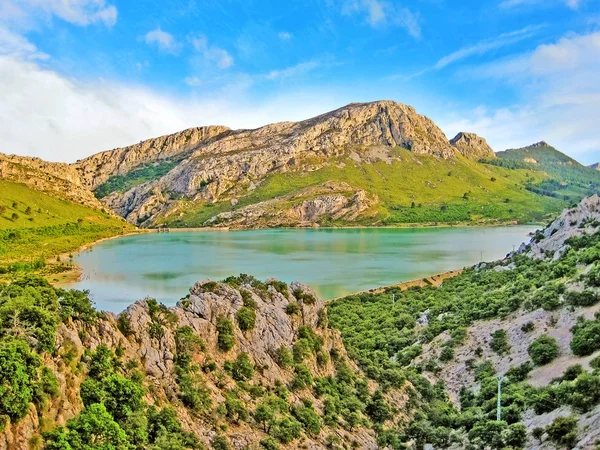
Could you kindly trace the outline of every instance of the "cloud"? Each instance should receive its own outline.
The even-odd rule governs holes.
[[[201,85],[202,84],[201,80],[197,77],[193,76],[189,77],[185,77],[184,81],[188,86],[192,87],[196,87]]]
[[[49,58],[48,55],[38,51],[36,47],[24,37],[18,34],[12,32],[0,24],[0,55],[13,55],[19,58],[27,60],[45,60]]]
[[[342,14],[347,15],[352,15],[359,14],[365,16],[367,23],[374,28],[378,28],[388,26],[392,26],[404,28],[409,34],[415,38],[421,38],[421,31],[418,15],[405,8],[394,5],[393,3],[379,0],[345,0],[342,5]]]
[[[190,127],[214,124],[224,124],[234,128],[252,128],[283,120],[299,120],[308,118],[339,106],[343,101],[330,91],[321,91],[316,88],[276,95],[253,98],[245,90],[243,80],[211,89],[210,94],[178,96],[164,94],[139,85],[113,81],[83,80],[65,76],[41,66],[39,60],[31,56],[39,53],[33,44],[14,46],[18,51],[0,55],[0,140],[3,144],[3,151],[23,155],[36,156],[49,160],[70,162],[97,152],[135,143],[141,140],[182,130]]]
[[[482,55],[489,52],[521,41],[531,37],[542,27],[538,26],[529,26],[512,32],[504,33],[492,39],[488,39],[482,40],[471,46],[464,47],[445,56],[438,60],[434,66],[435,69],[440,69],[458,61],[468,58],[475,55]]]
[[[318,67],[319,67],[319,63],[315,61],[310,61],[308,62],[303,62],[287,68],[279,70],[275,70],[268,73],[265,78],[269,80],[279,80],[289,78],[308,73]]]
[[[161,50],[171,54],[176,54],[179,52],[180,46],[176,40],[173,35],[160,29],[158,26],[156,29],[149,31],[145,34],[143,38],[147,45],[155,45]]]
[[[215,63],[219,69],[226,69],[234,65],[233,57],[225,50],[216,46],[209,45],[206,37],[202,35],[198,35],[196,36],[191,36],[190,40],[195,50],[203,55],[206,60]]]
[[[117,8],[113,5],[109,4],[104,0],[3,0],[3,4],[0,8],[0,20],[18,21],[18,25],[23,25],[30,26],[36,20],[40,13],[44,14],[48,17],[54,16],[75,25],[82,26],[86,26],[92,24],[100,24],[111,27],[116,23],[118,15]]]
[[[279,32],[278,35],[279,39],[284,41],[289,40],[294,36],[289,32],[285,31],[281,31],[283,32]]]
[[[549,3],[548,1],[540,0],[502,0],[499,5],[501,8],[508,9],[516,9],[524,7],[536,6],[541,5],[546,7]],[[569,8],[576,10],[583,4],[585,0],[560,0],[560,2]]]
[[[584,35],[568,35],[551,44],[541,45],[531,52],[505,59],[479,67],[468,68],[464,76],[510,84],[520,94],[521,100],[512,106],[493,110],[480,108],[468,112],[462,117],[449,117],[443,120],[449,134],[459,131],[472,130],[486,137],[496,150],[526,145],[537,140],[546,140],[561,150],[576,156],[591,157],[593,151],[600,158],[600,136],[597,131],[600,114],[600,86],[597,81],[600,77],[600,31]]]

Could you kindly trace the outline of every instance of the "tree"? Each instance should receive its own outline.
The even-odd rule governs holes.
[[[51,450],[105,450],[109,449],[120,450],[128,450],[130,447],[127,441],[127,436],[125,432],[107,411],[104,405],[100,404],[94,404],[85,408],[79,416],[67,422],[67,429],[60,427],[44,435],[47,441],[46,445],[46,449]]]
[[[10,417],[12,421],[16,421],[25,416],[29,409],[29,403],[32,401],[34,392],[34,384],[37,378],[37,369],[41,363],[39,357],[35,354],[31,352],[27,344],[21,340],[13,340],[11,341],[0,341],[0,415],[6,415]]]
[[[365,411],[368,416],[376,423],[383,423],[391,417],[391,412],[389,407],[385,399],[381,390],[376,390],[373,395],[367,404]]]
[[[560,351],[557,343],[555,339],[546,335],[542,335],[531,344],[528,349],[528,352],[533,361],[537,365],[544,365],[552,361],[559,355]]]
[[[586,321],[580,322],[574,326],[572,330],[573,334],[573,338],[570,344],[571,349],[576,356],[586,356],[591,354],[599,348],[600,348],[600,320],[592,320],[590,321]]]
[[[254,415],[255,420],[259,423],[261,423],[265,432],[269,432],[270,422],[275,418],[275,412],[272,407],[265,402],[263,402],[258,404],[255,410]]]

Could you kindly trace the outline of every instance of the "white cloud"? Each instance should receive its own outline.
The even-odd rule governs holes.
[[[36,16],[42,13],[49,17],[54,16],[73,24],[81,26],[86,26],[92,24],[101,24],[111,27],[116,23],[118,14],[117,8],[113,5],[109,4],[104,0],[3,0],[3,4],[0,8],[0,20],[17,21],[19,25],[29,25],[36,20]]]
[[[277,80],[294,77],[300,75],[304,74],[313,70],[320,65],[315,61],[310,61],[308,62],[300,63],[296,65],[283,69],[279,70],[274,70],[268,73],[265,78],[269,80]]]
[[[233,57],[225,50],[216,46],[209,45],[205,36],[201,35],[191,36],[190,41],[197,52],[202,54],[206,60],[215,63],[218,68],[222,69],[226,69],[232,66],[234,63]]]
[[[548,6],[553,1],[543,0],[502,0],[499,5],[501,8],[510,9],[515,9],[523,7],[536,6],[540,5],[544,6]],[[561,3],[570,8],[576,10],[583,4],[585,0],[559,0]]]
[[[161,50],[171,54],[175,54],[179,52],[180,46],[172,34],[164,31],[159,27],[146,33],[143,38],[145,42],[149,45],[156,45]]]
[[[201,85],[202,84],[201,80],[197,77],[193,76],[189,77],[185,77],[184,81],[188,86],[192,87],[196,87]]]
[[[289,40],[294,36],[289,32],[285,31],[281,31],[283,32],[279,32],[278,35],[279,39],[284,41]]]
[[[244,79],[216,89],[209,95],[178,97],[166,95],[138,85],[98,80],[85,81],[69,78],[40,66],[37,59],[31,57],[39,51],[31,44],[18,47],[25,50],[0,55],[0,138],[2,152],[33,156],[55,161],[73,161],[99,151],[132,144],[141,140],[174,132],[190,127],[214,124],[223,124],[235,128],[252,128],[283,120],[299,120],[308,118],[339,106],[343,101],[330,91],[324,92],[310,89],[257,99],[250,98],[245,89]]]
[[[488,39],[482,40],[473,45],[462,48],[445,56],[438,60],[434,67],[436,69],[441,69],[451,64],[475,55],[481,55],[500,48],[519,42],[532,36],[539,30],[540,26],[529,26],[518,30],[502,34],[492,39]]]
[[[342,14],[348,15],[359,14],[365,15],[367,23],[372,27],[395,26],[405,28],[408,33],[415,38],[421,38],[421,31],[418,15],[405,8],[394,5],[394,3],[380,0],[345,0],[342,5]]]
[[[597,131],[600,112],[600,32],[583,35],[569,35],[552,44],[538,46],[534,51],[477,68],[469,68],[468,75],[508,83],[517,89],[521,96],[521,101],[512,106],[491,111],[480,108],[466,113],[463,117],[451,116],[444,119],[444,128],[450,135],[458,131],[472,130],[487,138],[496,151],[526,145],[537,140],[546,140],[559,149],[574,156],[581,156],[591,152],[600,152],[600,136]]]
[[[38,51],[36,47],[24,37],[18,34],[12,32],[0,24],[0,55],[13,55],[22,59],[31,60],[39,59],[43,60],[49,58],[49,56],[43,53]]]

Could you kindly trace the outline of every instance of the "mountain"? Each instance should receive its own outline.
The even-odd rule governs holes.
[[[277,123],[253,130],[231,130],[222,126],[197,128],[92,156],[73,164],[85,183],[106,206],[134,224],[144,226],[207,226],[253,228],[270,226],[359,225],[390,225],[407,223],[513,221],[540,220],[564,206],[566,200],[537,195],[524,189],[527,183],[540,183],[549,178],[543,171],[508,170],[487,162],[496,160],[494,153],[485,140],[471,133],[460,133],[450,141],[431,120],[418,114],[412,107],[389,101],[353,104],[305,121]]]
[[[577,201],[583,196],[598,192],[600,185],[596,171],[579,163],[575,160],[557,150],[545,142],[541,141],[530,146],[518,149],[511,149],[497,153],[497,158],[487,162],[504,167],[522,169],[541,170],[550,175],[550,179],[539,181],[527,181],[526,188],[531,191],[546,196],[565,199],[571,201]]]
[[[588,167],[595,170],[600,170],[600,163],[594,163],[588,166]]]

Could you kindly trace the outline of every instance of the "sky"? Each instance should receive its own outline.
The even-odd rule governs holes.
[[[48,160],[71,162],[94,153],[195,126],[218,124],[236,128],[254,128],[274,122],[305,119],[351,103],[387,99],[409,104],[438,124],[450,139],[459,131],[472,131],[485,138],[495,151],[524,146],[543,140],[587,165],[600,160],[600,0],[416,0],[410,1],[367,0],[245,1],[219,0],[1,0],[0,5],[0,152],[41,157]]]

